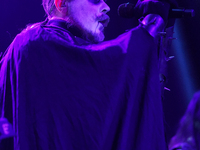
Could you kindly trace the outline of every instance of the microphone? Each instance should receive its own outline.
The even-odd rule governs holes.
[[[127,18],[132,18],[138,15],[135,14],[134,7],[135,9],[135,5],[130,3],[124,3],[120,5],[119,4],[118,10],[118,14],[120,17]],[[195,11],[192,9],[171,9],[169,12],[169,18],[177,18],[194,17],[195,15]]]

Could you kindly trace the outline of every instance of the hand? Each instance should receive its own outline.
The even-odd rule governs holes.
[[[172,26],[174,25],[175,21],[175,19],[172,19],[168,17],[169,13],[169,10],[173,8],[177,8],[178,6],[175,0],[159,0],[161,1],[155,0],[138,0],[138,1],[135,7],[135,14],[137,18],[145,17],[148,14],[157,14],[161,16],[166,24],[167,27]]]
[[[168,16],[170,8],[170,4],[165,2],[161,2],[156,0],[138,0],[138,1],[135,7],[135,15],[137,15],[137,18],[145,17],[146,15],[151,14],[157,14],[161,16],[165,22],[166,23],[168,19]]]

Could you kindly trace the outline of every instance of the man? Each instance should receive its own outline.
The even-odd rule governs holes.
[[[0,85],[2,101],[12,101],[13,109],[13,124],[16,135],[14,142],[14,149],[17,150],[82,150],[144,150],[148,149],[153,150],[162,150],[166,149],[166,145],[164,136],[162,106],[160,98],[160,89],[157,51],[154,37],[156,37],[158,31],[149,29],[161,29],[155,27],[163,20],[157,15],[153,17],[154,24],[152,24],[152,16],[148,17],[143,20],[141,25],[121,35],[117,38],[113,40],[104,42],[104,35],[103,31],[109,22],[109,18],[106,14],[110,9],[108,5],[102,0],[44,0],[43,3],[44,8],[48,15],[48,19],[43,22],[32,25],[28,27],[18,35],[9,47],[1,62],[1,72]],[[142,9],[142,4],[138,4],[138,10],[141,10],[142,14],[148,13],[148,9]],[[148,4],[163,5],[161,2],[148,2]]]
[[[89,0],[79,1],[67,1],[55,0],[55,6],[53,0],[49,2],[48,1],[43,1],[43,5],[45,10],[51,19],[56,19],[56,18],[65,20],[69,23],[73,25],[74,24],[82,31],[83,31],[84,38],[88,39],[89,41],[96,42],[100,42],[104,40],[104,36],[103,31],[104,27],[107,26],[108,22],[109,22],[109,18],[106,14],[110,9],[108,5],[103,1],[97,0],[93,0],[87,1]],[[50,5],[51,7],[49,8],[49,3],[53,3]]]

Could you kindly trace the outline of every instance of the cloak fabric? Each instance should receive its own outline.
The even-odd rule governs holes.
[[[51,20],[30,26],[19,34],[10,45],[1,62],[0,83],[1,103],[4,101],[12,101],[13,109],[13,125],[16,136],[14,139],[14,149],[17,150],[165,150],[167,146],[165,141],[163,120],[163,116],[160,87],[157,50],[154,38],[150,36],[148,32],[140,26],[130,30],[113,40],[103,42],[96,44],[92,44],[84,40],[81,36],[80,32],[62,20]]]

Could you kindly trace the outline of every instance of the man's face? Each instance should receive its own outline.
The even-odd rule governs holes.
[[[110,9],[108,5],[103,1],[105,0],[71,0],[69,1],[68,2],[68,10],[67,14],[71,22],[83,31],[85,37],[89,40],[93,42],[99,42],[103,41],[105,37],[103,31],[104,31],[104,27],[106,27],[109,21],[109,17],[106,14]]]

